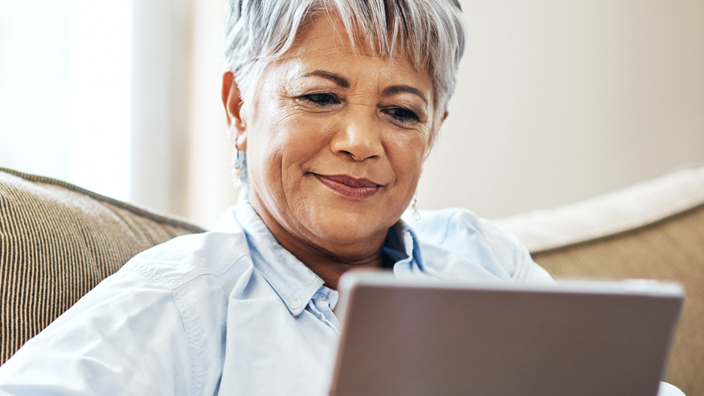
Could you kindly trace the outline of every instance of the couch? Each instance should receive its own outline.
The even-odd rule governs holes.
[[[530,250],[535,260],[557,278],[598,278],[602,279],[649,278],[682,282],[687,294],[670,361],[664,380],[673,383],[690,396],[704,394],[704,221],[704,167],[681,171],[610,194],[559,208],[534,212],[497,220],[497,224],[518,237]],[[0,168],[0,364],[6,361],[25,341],[34,336],[104,278],[116,271],[138,252],[179,235],[205,231],[177,217],[160,214],[100,195],[62,181]]]
[[[686,297],[664,380],[677,386],[689,396],[704,395],[704,165],[681,170],[611,193],[565,206],[523,214],[495,221],[500,227],[513,234],[528,247],[533,259],[557,278],[582,278],[605,279],[642,278],[679,282],[684,286]]]
[[[171,216],[162,215],[112,199],[55,179],[27,174],[0,167],[0,365],[4,362],[29,339],[38,333],[102,280],[116,271],[133,256],[148,248],[182,234],[204,232],[201,228]]]

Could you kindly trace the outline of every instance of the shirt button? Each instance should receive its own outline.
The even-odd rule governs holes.
[[[290,305],[291,308],[295,310],[300,308],[302,304],[300,300],[294,300]]]

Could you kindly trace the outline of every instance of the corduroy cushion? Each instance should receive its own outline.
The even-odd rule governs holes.
[[[148,211],[89,191],[61,181],[0,168],[0,364],[4,363],[29,339],[38,333],[102,280],[116,271],[137,253],[179,235],[204,232],[200,227],[166,216],[158,215]]]

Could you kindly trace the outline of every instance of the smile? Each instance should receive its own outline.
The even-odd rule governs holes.
[[[374,195],[382,186],[364,178],[358,179],[345,175],[324,175],[314,174],[323,184],[338,193],[352,200],[364,200]]]

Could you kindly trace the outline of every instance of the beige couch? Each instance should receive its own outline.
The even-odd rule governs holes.
[[[643,278],[676,281],[684,285],[686,297],[665,380],[679,387],[689,396],[704,395],[704,167],[695,167],[668,174],[657,179],[638,184],[625,189],[567,206],[524,214],[496,221],[499,226],[517,236],[529,249],[534,259],[556,278],[587,278],[608,279]]]
[[[677,385],[690,396],[704,394],[704,239],[704,167],[680,172],[612,194],[569,206],[498,220],[499,225],[518,236],[530,249],[535,259],[557,277],[626,278],[651,278],[681,282],[686,289],[687,297],[670,363],[665,380]],[[64,182],[0,168],[0,339],[0,363],[4,362],[27,340],[39,332],[89,290],[139,252],[178,235],[204,231],[198,227],[172,217],[161,215],[104,197]]]

